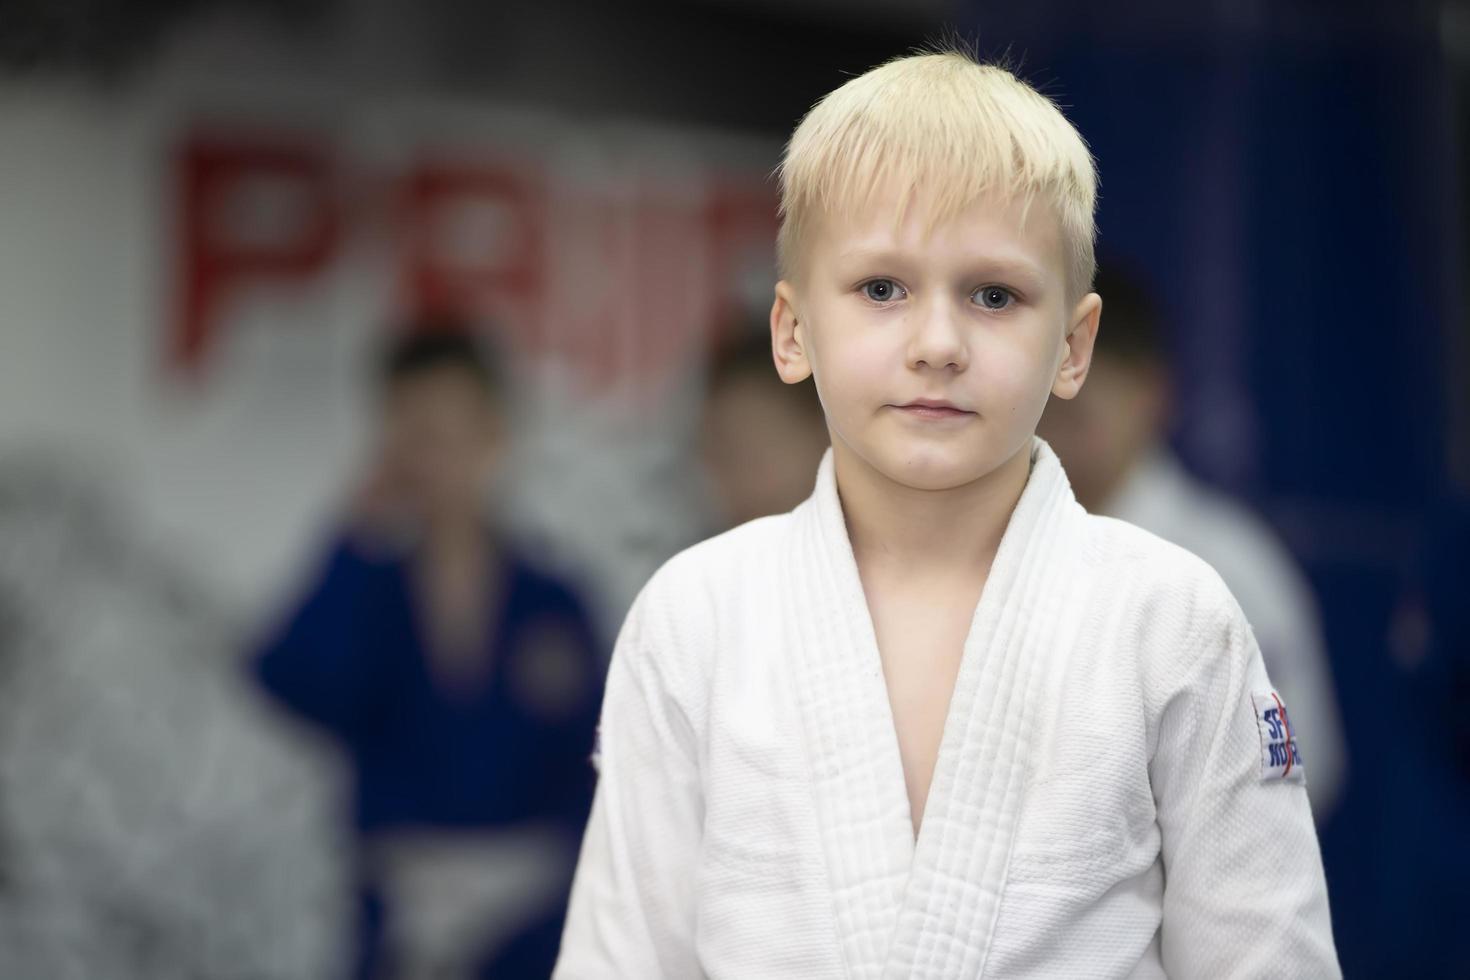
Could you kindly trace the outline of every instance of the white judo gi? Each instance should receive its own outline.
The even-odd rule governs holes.
[[[1053,452],[1036,439],[1029,481],[1006,529],[967,638],[920,832],[915,841],[898,745],[875,638],[827,455],[813,496],[790,514],[755,521],[681,553],[654,576],[631,610],[614,653],[603,711],[598,792],[583,847],[556,976],[565,980],[679,978],[1259,977],[1338,977],[1320,858],[1288,714],[1272,690],[1250,629],[1217,575],[1191,554],[1120,521],[1087,515],[1076,503]]]
[[[1271,679],[1291,709],[1290,719],[1308,736],[1310,743],[1308,794],[1319,822],[1334,809],[1345,779],[1346,748],[1322,632],[1311,587],[1269,525],[1246,508],[1193,478],[1166,449],[1150,452],[1134,466],[1100,512],[1139,526],[1201,557],[1219,573],[1244,611],[1261,649]]]

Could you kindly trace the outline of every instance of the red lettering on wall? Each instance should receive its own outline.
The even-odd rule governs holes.
[[[541,333],[545,254],[545,207],[543,187],[528,170],[491,162],[421,163],[402,181],[404,221],[401,226],[400,273],[409,318],[457,315],[486,320],[533,351]]]
[[[713,181],[706,211],[706,225],[709,242],[709,288],[711,300],[711,341],[718,344],[722,333],[741,328],[741,318],[763,316],[773,297],[766,297],[760,310],[747,309],[748,298],[742,295],[741,286],[752,276],[763,276],[771,273],[776,235],[779,228],[776,193],[772,184],[753,175],[744,179],[723,175]]]
[[[196,370],[207,357],[224,299],[242,287],[267,281],[298,282],[308,280],[323,267],[336,246],[339,224],[338,206],[334,196],[332,169],[325,153],[312,143],[285,138],[257,139],[196,136],[186,140],[177,157],[180,180],[179,300],[166,351],[172,367]]]
[[[626,390],[656,393],[655,381],[692,364],[718,332],[760,314],[769,299],[751,289],[768,281],[776,223],[774,189],[758,175],[677,164],[672,170],[616,159],[605,173],[560,172],[498,152],[454,153],[430,146],[407,171],[352,184],[370,196],[387,191],[384,210],[365,199],[352,215],[391,214],[391,222],[345,221],[345,169],[321,145],[295,136],[258,133],[225,138],[189,137],[178,152],[180,215],[177,310],[166,345],[170,365],[192,369],[205,362],[235,296],[250,287],[309,284],[324,277],[346,234],[388,235],[388,259],[386,275],[396,295],[385,315],[407,323],[461,319],[495,329],[513,352],[557,361],[594,391],[615,382],[632,382]]]

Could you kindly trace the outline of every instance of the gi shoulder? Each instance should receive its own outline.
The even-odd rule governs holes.
[[[1108,601],[1120,604],[1125,610],[1122,620],[1134,634],[1145,685],[1172,687],[1173,683],[1202,671],[1239,668],[1226,660],[1246,657],[1254,644],[1248,623],[1236,599],[1214,568],[1195,554],[1131,524],[1108,517],[1087,516],[1088,544],[1086,561],[1097,575]]]
[[[760,518],[693,545],[670,558],[656,571],[634,601],[620,636],[619,648],[632,643],[664,670],[707,675],[731,627],[772,601],[768,592],[783,544],[789,534],[791,514]]]

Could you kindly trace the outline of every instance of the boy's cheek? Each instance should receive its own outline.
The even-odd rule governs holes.
[[[845,370],[835,372],[827,389],[828,400],[835,400],[839,411],[863,410],[870,411],[891,401],[897,394],[892,377],[894,371],[884,369],[882,364],[866,362],[844,365]]]
[[[983,389],[998,394],[1003,392],[1010,404],[1025,403],[1039,399],[1044,400],[1054,381],[1055,373],[1048,358],[1038,351],[1033,351],[1016,346],[998,346],[977,350],[972,357],[971,372],[977,376]]]

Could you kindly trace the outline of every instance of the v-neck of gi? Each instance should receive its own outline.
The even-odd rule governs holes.
[[[1004,533],[967,631],[920,826],[915,835],[895,722],[875,630],[841,508],[830,449],[823,461],[809,511],[797,524],[797,559],[807,587],[793,589],[802,648],[797,673],[817,812],[822,829],[839,933],[850,977],[904,976],[935,904],[967,881],[997,894],[1009,855],[1010,827],[983,826],[988,809],[1004,806],[1016,791],[1013,760],[1024,751],[1024,697],[1036,672],[1009,648],[994,658],[990,651],[998,635],[1008,648],[1016,645],[1015,581],[1031,548],[1030,534],[1015,534],[1053,504],[1058,482],[1070,498],[1056,461],[1038,440],[1032,444],[1032,472]],[[994,759],[976,758],[976,748],[994,748]]]

